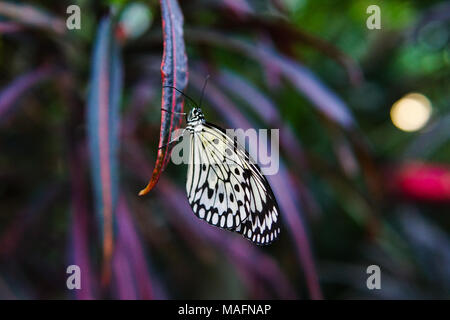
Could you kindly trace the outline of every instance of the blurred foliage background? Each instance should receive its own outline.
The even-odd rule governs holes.
[[[245,123],[258,128],[280,128],[284,184],[275,178],[271,182],[280,205],[285,225],[280,239],[270,247],[257,247],[240,238],[209,226],[194,217],[184,196],[186,167],[169,164],[156,187],[143,199],[136,195],[150,176],[158,145],[161,116],[161,61],[163,49],[160,2],[156,1],[43,1],[0,2],[0,299],[139,298],[267,298],[388,299],[449,298],[450,286],[450,107],[450,2],[437,1],[408,1],[210,0],[178,1],[184,18],[184,34],[189,70],[189,81],[186,92],[197,101],[206,74],[211,74],[203,109],[209,121],[227,128]],[[117,170],[113,172],[113,183],[120,191],[113,195],[114,250],[109,277],[102,245],[102,218],[96,216],[95,174],[89,144],[87,106],[94,106],[95,69],[106,57],[95,55],[94,48],[115,56],[110,46],[102,51],[101,21],[110,13],[112,43],[116,42],[120,52],[117,56],[122,73],[116,122],[121,127]],[[420,128],[409,133],[392,124],[391,106],[410,93],[419,93],[430,101],[431,111]],[[66,267],[72,263],[82,266],[82,290],[69,291],[66,287]],[[367,266],[376,264],[382,269],[382,290],[367,290]],[[81,30],[66,30],[67,7],[73,3],[81,8]],[[369,30],[366,25],[368,5],[380,6],[381,29]],[[287,201],[276,194],[287,193]]]

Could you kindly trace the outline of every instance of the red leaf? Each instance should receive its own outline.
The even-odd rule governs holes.
[[[173,145],[167,145],[171,138],[171,133],[180,126],[181,119],[180,115],[172,112],[183,112],[183,96],[173,88],[164,88],[164,86],[172,86],[183,92],[187,84],[187,59],[183,36],[183,18],[182,13],[176,0],[161,0],[162,21],[164,46],[163,57],[161,66],[162,82],[163,86],[162,93],[162,108],[171,111],[169,112],[162,111],[160,133],[159,146],[156,163],[150,180],[146,188],[140,191],[138,195],[145,195],[156,185],[162,172],[168,163]]]

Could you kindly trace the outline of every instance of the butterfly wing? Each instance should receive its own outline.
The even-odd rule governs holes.
[[[190,152],[186,188],[189,202],[194,212],[198,217],[215,226],[232,230],[239,226],[242,221],[247,219],[248,213],[245,209],[244,203],[245,191],[240,189],[240,183],[235,174],[231,173],[228,167],[223,165],[221,158],[221,152],[217,150],[226,144],[220,143],[215,147],[212,134],[206,133],[207,128],[202,128],[202,131],[196,132],[190,134]]]
[[[269,244],[278,237],[280,231],[279,210],[274,196],[267,179],[263,176],[259,167],[250,157],[247,151],[240,145],[232,139],[220,128],[208,123],[198,125],[190,134],[190,148],[187,181],[186,187],[189,202],[196,216],[215,226],[223,228],[240,233],[245,237],[257,244]]]

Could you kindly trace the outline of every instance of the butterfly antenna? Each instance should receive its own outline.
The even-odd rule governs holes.
[[[206,88],[208,80],[210,77],[210,75],[207,75],[205,79],[205,80],[202,90],[199,104],[201,108],[203,98],[204,96],[204,92]]]
[[[171,88],[175,90],[181,94],[190,101],[197,107],[198,107],[197,103],[191,98],[183,92],[175,87],[174,86],[164,85],[163,88]]]
[[[182,112],[177,112],[168,110],[164,108],[161,108],[161,110],[166,112],[169,113],[184,115],[186,115],[186,113]]]

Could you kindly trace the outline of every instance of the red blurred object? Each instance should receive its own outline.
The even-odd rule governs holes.
[[[392,170],[389,171],[388,179],[390,185],[395,193],[399,193],[404,196],[420,200],[437,201],[450,201],[450,167],[447,165],[415,162],[401,165]]]
[[[123,23],[118,23],[117,26],[114,31],[116,39],[122,44],[126,41],[129,35],[128,35]]]

